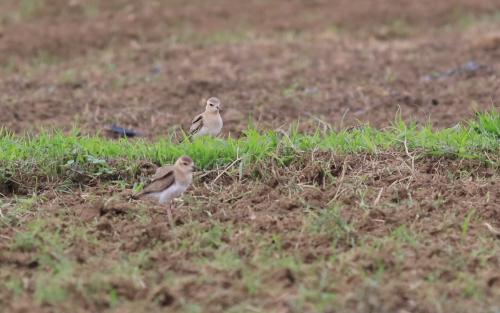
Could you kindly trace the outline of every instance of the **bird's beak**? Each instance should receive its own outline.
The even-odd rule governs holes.
[[[221,105],[218,106],[218,111],[221,112],[223,111],[223,109]]]

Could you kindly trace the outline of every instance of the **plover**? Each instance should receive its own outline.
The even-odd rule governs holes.
[[[189,135],[194,138],[207,135],[213,136],[217,136],[221,131],[223,126],[223,122],[220,113],[221,107],[221,103],[219,99],[215,97],[210,97],[207,101],[205,112],[196,116],[193,120],[189,131]]]
[[[194,168],[194,161],[188,156],[182,156],[172,165],[164,166],[157,169],[151,181],[141,192],[136,195],[136,198],[149,197],[158,200],[160,204],[164,204],[170,202],[169,206],[167,208],[167,212],[171,220],[171,211],[172,201],[176,198],[180,197],[192,183],[192,179]]]

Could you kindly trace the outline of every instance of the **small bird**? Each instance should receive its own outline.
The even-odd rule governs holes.
[[[194,169],[194,161],[188,156],[181,156],[172,167],[172,165],[165,166],[158,168],[153,176],[150,184],[145,187],[142,191],[135,196],[136,198],[147,197],[155,198],[162,204],[169,202],[171,202],[167,212],[171,220],[171,208],[173,199],[181,196],[186,190],[192,182],[192,178]]]
[[[132,137],[143,136],[145,135],[141,132],[137,131],[133,129],[124,128],[115,124],[113,124],[105,131],[109,132],[107,133],[114,138],[128,137]]]
[[[219,99],[215,97],[210,97],[207,101],[205,112],[196,116],[193,120],[189,131],[189,135],[194,138],[207,135],[213,136],[217,136],[221,131],[223,126],[223,122],[220,113],[221,107],[221,103]]]

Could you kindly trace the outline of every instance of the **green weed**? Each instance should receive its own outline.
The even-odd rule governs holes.
[[[470,224],[475,213],[475,210],[470,210],[469,212],[464,219],[464,220],[461,227],[462,233],[462,237],[465,238],[468,234],[470,228]]]
[[[216,255],[214,261],[212,262],[215,267],[221,270],[236,270],[240,268],[241,268],[242,264],[240,257],[234,252],[230,250],[226,249],[222,250],[224,251],[215,251]]]
[[[6,282],[5,283],[5,287],[12,292],[15,297],[21,296],[24,291],[23,281],[17,278],[14,278]]]
[[[19,14],[23,21],[24,20],[30,19],[34,17],[44,5],[43,0],[21,0],[19,3]]]
[[[412,29],[409,23],[406,21],[402,19],[395,19],[389,23],[384,27],[384,31],[388,37],[405,37],[411,34]]]
[[[473,298],[480,299],[484,297],[484,294],[482,290],[481,286],[478,285],[477,278],[467,273],[463,272],[459,273],[458,274],[457,282],[461,287],[463,296],[467,298]]]
[[[308,288],[302,285],[299,289],[298,296],[291,304],[293,312],[300,312],[309,311],[306,304],[311,304],[314,308],[313,312],[328,312],[332,311],[337,297],[336,297],[335,293],[317,288]]]
[[[3,203],[0,199],[0,210],[2,210],[2,214],[0,216],[0,227],[11,226],[16,226],[21,223],[22,219],[27,215],[34,210],[38,200],[38,196],[34,193],[31,197],[21,198],[16,198],[14,203]]]
[[[500,111],[493,110],[493,111],[488,112],[477,115],[477,119],[473,121],[469,122],[469,126],[473,129],[479,133],[484,135],[496,137],[496,138],[500,139]]]
[[[37,248],[41,247],[42,243],[40,235],[44,230],[45,224],[42,220],[36,220],[28,225],[26,230],[22,231],[16,233],[11,244],[11,248],[15,250],[27,251],[31,251]]]
[[[418,243],[418,239],[417,235],[412,232],[406,225],[401,225],[392,231],[391,236],[395,239],[399,241],[399,242],[406,243],[412,246],[416,246]]]
[[[226,44],[236,44],[244,42],[252,37],[252,35],[250,31],[241,28],[228,31],[222,31],[206,33],[202,33],[199,31],[192,29],[192,27],[188,25],[182,25],[176,35],[170,38],[169,42],[174,43],[195,44],[205,46],[217,45]]]
[[[334,242],[349,241],[352,239],[353,230],[351,226],[342,218],[341,213],[341,209],[337,206],[322,209],[317,212],[312,212],[309,218],[308,226],[309,230],[314,233],[325,234],[329,236]]]
[[[74,265],[68,260],[64,259],[62,262],[58,262],[56,266],[53,266],[51,270],[47,272],[39,272],[36,278],[34,298],[40,303],[49,304],[54,304],[64,302],[69,295],[66,287],[72,282],[74,271]]]
[[[260,288],[262,283],[261,280],[261,276],[253,270],[245,268],[242,272],[242,278],[243,284],[250,295],[256,295]]]
[[[185,304],[182,308],[182,311],[188,313],[201,313],[203,312],[203,308],[199,305],[192,303],[187,303],[189,304]]]

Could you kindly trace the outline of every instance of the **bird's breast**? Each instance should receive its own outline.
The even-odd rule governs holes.
[[[181,195],[187,188],[187,186],[183,184],[179,183],[175,183],[169,188],[168,189],[168,193],[173,197],[177,197]]]

